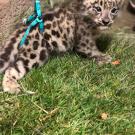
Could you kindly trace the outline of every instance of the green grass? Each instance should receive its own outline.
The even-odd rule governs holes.
[[[3,135],[90,135],[94,134],[99,135],[104,135],[108,134],[117,135],[130,135],[135,134],[135,35],[128,33],[118,32],[112,39],[109,44],[111,45],[107,52],[113,57],[113,61],[119,59],[121,62],[121,64],[116,66],[110,64],[99,67],[94,61],[87,60],[80,57],[75,54],[67,54],[63,57],[56,57],[50,60],[46,65],[41,68],[36,70],[32,70],[27,76],[20,81],[20,83],[24,91],[29,90],[37,93],[31,95],[23,92],[17,96],[13,95],[6,94],[2,92],[0,94],[0,134]],[[103,120],[101,117],[101,113],[107,113],[108,115],[107,119]],[[104,46],[107,41],[102,38],[99,40],[103,43],[100,45]]]

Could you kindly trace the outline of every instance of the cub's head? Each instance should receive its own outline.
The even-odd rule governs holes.
[[[114,21],[114,20],[118,14],[119,10],[122,6],[124,2],[124,0],[79,0],[81,3],[81,12],[83,15],[90,16],[93,21],[99,26],[103,27],[107,27],[111,26],[111,25]]]

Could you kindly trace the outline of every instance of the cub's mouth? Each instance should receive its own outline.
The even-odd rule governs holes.
[[[105,30],[111,27],[111,26],[113,22],[114,21],[110,21],[109,19],[104,19],[100,20],[95,20],[95,22],[97,26],[100,30]]]
[[[101,30],[105,30],[110,28],[107,26],[99,26],[100,31]]]
[[[110,28],[112,24],[113,23],[111,23],[107,25],[102,24],[100,23],[101,24],[97,23],[98,28],[101,30],[105,30]]]
[[[90,27],[95,28],[93,27],[97,27],[101,30],[105,30],[111,27],[112,23],[113,22],[108,21],[110,22],[104,22],[103,20],[103,22],[95,20],[88,16],[86,16],[82,19],[87,23],[88,23]]]

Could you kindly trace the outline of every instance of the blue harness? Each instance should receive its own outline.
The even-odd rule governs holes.
[[[33,15],[29,16],[26,22],[27,26],[30,22],[30,24],[27,29],[25,33],[20,42],[19,48],[20,47],[22,47],[25,43],[26,39],[29,34],[30,31],[32,27],[36,26],[38,24],[39,25],[39,29],[42,34],[44,30],[44,23],[42,17],[41,7],[40,4],[40,0],[36,0],[35,2],[34,13]]]

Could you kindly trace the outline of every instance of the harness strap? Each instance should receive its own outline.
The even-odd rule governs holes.
[[[39,23],[39,27],[41,34],[44,30],[44,23],[43,23],[41,9],[40,0],[36,0],[35,7],[37,16]]]
[[[36,17],[36,16],[35,12],[33,15],[29,16],[27,20],[26,21],[26,25],[30,25],[28,24],[33,21]]]
[[[27,29],[23,37],[22,38],[21,43],[20,41],[20,46],[18,47],[22,47],[24,44],[28,35],[29,35],[29,33],[32,27],[37,26],[35,25],[39,24],[39,29],[42,34],[44,30],[44,23],[42,19],[42,15],[41,11],[40,0],[36,0],[35,4],[34,13],[33,15],[29,16],[26,22],[27,26],[30,22],[30,24]]]

